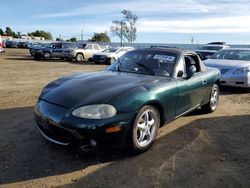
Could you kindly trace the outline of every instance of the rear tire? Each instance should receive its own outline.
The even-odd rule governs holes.
[[[129,149],[134,153],[141,153],[149,149],[153,144],[157,136],[159,127],[160,125],[160,115],[158,111],[155,107],[148,105],[141,108],[141,109],[135,118],[133,126],[130,132],[129,141],[128,139]]]
[[[210,93],[209,100],[209,102],[203,106],[202,105],[202,109],[207,113],[211,113],[214,112],[217,108],[219,100],[219,95],[220,91],[219,90],[219,86],[216,84],[214,84]]]

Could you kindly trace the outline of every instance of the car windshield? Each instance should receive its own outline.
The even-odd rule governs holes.
[[[78,48],[84,49],[85,48],[87,44],[81,43],[82,44],[78,43],[77,45],[77,49]]]
[[[55,44],[56,43],[48,43],[50,44],[45,44],[44,48],[45,47],[50,48],[53,48]]]
[[[139,74],[154,75],[159,76],[169,76],[172,74],[177,58],[177,54],[170,52],[162,51],[144,50],[146,51],[141,50],[141,51],[137,50],[139,51],[131,51],[120,57],[117,61],[107,68],[107,70],[125,72],[127,72]]]
[[[218,51],[223,48],[220,46],[204,46],[200,48],[202,49],[200,50],[213,50]]]
[[[66,48],[76,48],[76,43],[64,43],[63,47]]]
[[[102,52],[111,53],[118,51],[117,50],[117,48],[109,48],[107,49],[106,49]]]
[[[218,59],[235,60],[241,60],[250,61],[250,50],[222,50],[216,53],[211,56],[211,59]]]

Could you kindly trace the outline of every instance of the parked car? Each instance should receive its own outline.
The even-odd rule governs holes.
[[[63,59],[64,57],[64,50],[69,48],[74,49],[72,48],[76,47],[76,43],[64,42],[58,42],[54,43],[51,43],[46,45],[42,47],[34,48],[33,47],[31,51],[30,49],[31,55],[33,55],[35,59],[40,59],[42,58],[46,60],[53,58],[59,58]]]
[[[206,60],[204,63],[208,66],[210,67],[214,67],[220,69],[221,75],[221,80],[220,85],[232,86],[249,88],[250,86],[250,49],[246,48],[230,48],[232,49],[227,49],[221,50],[211,56],[211,58]]]
[[[65,50],[64,53],[64,57],[69,60],[74,60],[78,62],[83,62],[84,60],[88,60],[93,58],[93,54],[97,52],[100,52],[104,50],[105,49],[101,48],[99,44],[91,43],[79,43],[77,46],[77,48],[73,48]]]
[[[3,43],[1,35],[0,36],[0,53],[3,52]]]
[[[220,80],[220,73],[218,69],[208,68],[202,63],[196,53],[191,51],[177,49],[157,48],[148,48],[130,51],[119,58],[105,70],[100,72],[79,74],[61,78],[49,84],[44,88],[34,109],[36,122],[41,133],[45,138],[52,142],[63,145],[68,145],[76,143],[83,149],[87,149],[104,145],[109,146],[127,146],[135,152],[142,152],[150,148],[155,140],[160,126],[177,118],[186,114],[199,107],[204,108],[207,112],[212,112],[216,110],[219,98],[219,91],[218,84]]]
[[[42,49],[46,47],[47,46],[51,46],[51,43],[33,43],[29,48],[29,49],[31,56],[33,56],[34,58],[35,54],[36,54],[40,52],[40,54],[41,52],[40,57],[42,57]]]
[[[29,44],[27,41],[23,42],[24,41],[20,41],[17,46],[19,48],[28,48],[28,44]]]
[[[209,43],[203,46],[198,50],[195,50],[196,53],[200,56],[201,60],[205,60],[211,57],[211,55],[212,55],[216,52],[222,49],[228,49],[231,47],[225,44],[227,43],[223,42],[212,42],[210,43]]]
[[[110,64],[117,60],[120,57],[124,54],[129,51],[134,50],[134,48],[132,47],[117,47],[115,48],[109,48],[103,51],[98,53],[94,53],[93,57],[93,61],[97,64],[101,64],[102,63],[106,64]]]
[[[12,48],[13,44],[13,41],[7,40],[6,39],[5,44],[6,48]]]

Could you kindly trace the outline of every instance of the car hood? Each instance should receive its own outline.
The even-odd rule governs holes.
[[[195,50],[195,52],[198,52],[203,53],[201,52],[206,53],[214,53],[218,51],[215,50]]]
[[[250,66],[250,61],[233,60],[217,59],[208,59],[204,61],[205,65],[208,66],[218,68],[223,68],[234,69],[243,67]]]
[[[72,108],[85,105],[92,104],[97,104],[108,103],[112,99],[122,93],[128,90],[148,82],[152,82],[160,79],[159,77],[147,75],[143,75],[130,73],[119,72],[105,71],[100,71],[102,72],[94,73],[80,74],[73,76],[65,77],[51,83],[45,87],[40,97],[42,100],[65,107]]]

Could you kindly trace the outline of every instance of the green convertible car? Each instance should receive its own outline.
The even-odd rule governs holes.
[[[196,53],[192,51],[159,47],[150,47],[152,48],[140,49],[128,52],[107,68],[106,70],[99,72],[79,74],[61,78],[49,84],[44,88],[34,109],[36,120],[41,134],[48,140],[58,144],[65,145],[77,144],[84,149],[91,149],[100,146],[117,146],[129,148],[136,152],[142,152],[150,148],[156,139],[159,127],[177,118],[186,114],[199,107],[203,108],[208,112],[212,112],[216,110],[219,98],[219,91],[220,73],[218,69],[208,68],[202,63]]]

